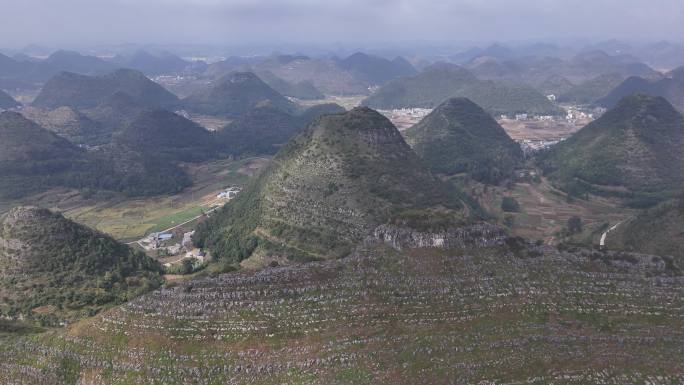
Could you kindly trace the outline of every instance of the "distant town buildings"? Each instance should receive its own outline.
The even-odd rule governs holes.
[[[226,189],[226,190],[221,192],[216,195],[217,198],[222,199],[232,199],[242,190],[240,189],[242,188],[233,186]]]

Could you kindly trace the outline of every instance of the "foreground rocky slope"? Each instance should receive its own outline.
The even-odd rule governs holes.
[[[684,279],[658,257],[585,251],[561,252],[549,247],[533,247],[509,240],[508,245],[466,250],[414,249],[400,253],[380,245],[371,246],[346,259],[204,278],[156,291],[63,331],[28,337],[0,337],[0,378],[15,384],[226,384],[273,384],[294,383],[317,384],[442,384],[450,380],[458,384],[484,383],[557,384],[674,384],[684,382],[684,366],[680,359],[684,344]]]

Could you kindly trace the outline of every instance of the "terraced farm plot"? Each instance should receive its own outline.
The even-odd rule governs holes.
[[[591,196],[589,200],[575,199],[571,202],[568,201],[566,194],[552,187],[545,178],[539,183],[517,183],[514,189],[509,191],[503,188],[489,187],[485,194],[481,186],[476,187],[474,194],[487,210],[500,218],[510,214],[514,219],[513,234],[527,239],[542,240],[552,244],[558,242],[557,233],[565,228],[569,217],[578,216],[582,219],[586,231],[584,236],[590,238],[589,243],[598,244],[600,234],[598,230],[608,224],[613,225],[634,215],[635,211],[622,205],[620,200]],[[503,196],[512,196],[520,205],[520,213],[504,213],[501,209],[501,200]]]
[[[414,250],[404,254],[376,246],[347,259],[218,276],[186,282],[142,296],[117,309],[57,331],[26,337],[4,337],[0,346],[0,379],[13,379],[15,384],[384,384],[502,383],[529,384],[675,384],[684,382],[684,363],[676,358],[684,354],[684,280],[657,257],[579,251],[562,253],[550,247],[538,247],[522,258],[498,248],[482,249],[468,253],[433,250]]]

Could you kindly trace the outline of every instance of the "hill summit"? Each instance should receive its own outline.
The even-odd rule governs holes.
[[[667,194],[684,187],[684,151],[684,117],[673,108],[664,98],[636,94],[622,99],[616,107],[606,113],[600,118],[583,128],[570,138],[554,147],[547,153],[541,156],[541,164],[545,171],[555,182],[568,191],[584,191],[588,190],[629,194],[640,193]]]
[[[407,141],[418,155],[423,158],[432,170],[437,173],[450,175],[466,173],[477,180],[489,183],[495,183],[512,175],[515,167],[524,159],[519,145],[512,140],[495,120],[480,107],[467,98],[452,98],[440,105],[421,121],[404,132]]]
[[[0,291],[6,299],[0,305],[0,315],[11,318],[18,317],[38,319],[49,324],[92,314],[108,304],[120,303],[137,294],[158,286],[161,282],[159,265],[143,254],[135,251],[108,236],[76,223],[50,210],[33,207],[17,207],[0,217]]]
[[[296,106],[287,99],[265,83],[252,72],[234,72],[223,77],[208,88],[197,91],[183,100],[183,104],[188,110],[199,113],[234,117],[238,117],[249,111],[258,104],[265,101],[269,101],[275,107],[285,112],[291,113],[296,110]]]
[[[177,97],[158,84],[149,79],[140,72],[128,69],[120,69],[105,75],[99,76],[89,76],[68,72],[62,72],[54,76],[46,83],[41,92],[33,102],[34,107],[55,108],[63,106],[68,106],[76,108],[93,108],[104,102],[117,92],[125,93],[138,103],[148,106],[174,106],[178,101]]]
[[[285,256],[291,259],[323,259],[345,255],[379,225],[389,223],[425,228],[463,223],[467,221],[463,203],[459,200],[459,194],[433,176],[402,138],[399,132],[389,120],[371,109],[359,107],[345,113],[322,116],[317,119],[278,153],[270,166],[254,179],[243,193],[198,228],[195,239],[196,243],[211,250],[218,257],[229,261],[238,262],[253,255],[262,256]]]

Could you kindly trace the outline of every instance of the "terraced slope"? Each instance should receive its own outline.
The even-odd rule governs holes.
[[[404,132],[407,142],[435,173],[451,175],[466,173],[477,180],[489,183],[496,183],[506,178],[512,177],[515,167],[521,164],[524,157],[519,145],[511,139],[497,122],[481,108],[466,98],[452,98],[443,103],[418,123]]]
[[[270,166],[245,189],[238,197],[200,226],[195,235],[196,243],[211,250],[215,256],[228,261],[238,262],[251,256],[286,257],[290,260],[320,259],[346,255],[352,248],[379,225],[390,222],[409,223],[427,227],[462,223],[466,217],[458,192],[451,190],[433,176],[404,141],[396,128],[382,115],[367,108],[356,108],[344,114],[328,115],[319,118],[278,153]]]
[[[560,186],[568,191],[590,191],[628,195],[647,195],[670,196],[684,187],[684,151],[684,117],[679,113],[663,98],[640,95],[633,95],[622,100],[617,106],[595,121],[583,128],[570,138],[553,147],[549,152],[541,156],[541,163],[548,175]]]
[[[107,236],[78,224],[48,210],[31,207],[20,207],[11,210],[0,218],[0,292],[4,300],[0,303],[0,313],[3,317],[41,320],[43,324],[52,324],[85,316],[91,316],[108,305],[120,303],[138,294],[158,287],[161,282],[160,266],[142,253],[137,252]]]
[[[441,384],[506,383],[529,384],[677,384],[684,381],[684,364],[678,359],[684,352],[684,278],[673,274],[658,257],[590,252],[560,252],[551,248],[534,248],[524,256],[499,247],[466,251],[415,250],[403,253],[377,246],[346,259],[204,278],[157,291],[60,332],[28,337],[0,337],[0,379],[19,384],[226,384]]]

